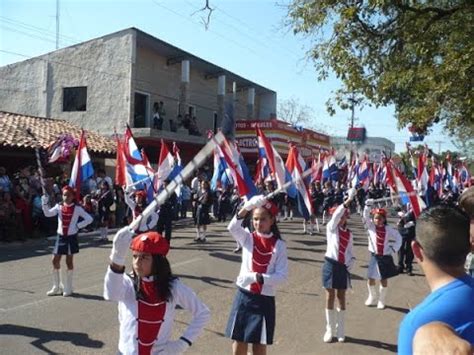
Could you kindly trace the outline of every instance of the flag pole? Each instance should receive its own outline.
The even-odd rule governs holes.
[[[27,128],[26,131],[30,137],[34,140],[35,144],[35,152],[40,178],[40,182],[42,190],[43,195],[45,195],[46,191],[44,179],[44,175],[43,168],[41,162],[39,148],[39,143],[36,137],[33,133],[30,128]]]
[[[130,223],[129,227],[134,230],[139,226],[141,220],[146,219],[155,208],[163,204],[175,190],[179,184],[188,179],[199,167],[203,165],[209,156],[213,151],[216,145],[221,145],[225,138],[223,133],[219,132],[214,138],[206,143],[206,144],[197,154],[171,182],[160,192],[155,196],[153,200],[145,209],[141,214]]]

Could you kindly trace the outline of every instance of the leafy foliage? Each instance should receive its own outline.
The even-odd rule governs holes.
[[[419,132],[426,132],[433,123],[443,122],[450,134],[457,136],[461,133],[474,138],[474,2],[467,0],[394,1],[372,0],[294,0],[289,6],[288,23],[296,33],[305,34],[313,38],[314,44],[309,54],[314,61],[320,81],[326,79],[331,69],[344,85],[335,94],[335,102],[340,106],[347,105],[347,93],[364,96],[368,102],[377,106],[394,105],[400,128],[412,122]],[[330,102],[329,113],[334,110]]]

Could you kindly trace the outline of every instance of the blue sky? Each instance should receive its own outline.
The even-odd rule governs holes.
[[[286,10],[281,4],[289,2],[286,0],[245,0],[210,0],[210,5],[216,9],[212,14],[209,30],[205,30],[201,20],[202,13],[193,13],[204,5],[205,0],[60,0],[60,48],[130,27],[136,27],[150,34],[262,85],[277,92],[279,100],[295,97],[302,104],[311,105],[316,115],[317,125],[324,126],[331,135],[346,135],[350,112],[338,110],[336,115],[331,117],[326,112],[325,103],[340,83],[334,78],[318,83],[312,63],[304,58],[311,44],[310,39],[294,36],[291,31],[283,26]],[[55,50],[56,12],[56,0],[1,0],[0,5],[0,66]],[[359,124],[366,126],[369,136],[385,137],[395,142],[397,151],[405,150],[404,143],[410,135],[406,128],[399,131],[391,107],[377,109],[368,107],[355,113]],[[450,149],[455,150],[449,137],[444,135],[441,127],[435,127],[425,141],[434,151]]]

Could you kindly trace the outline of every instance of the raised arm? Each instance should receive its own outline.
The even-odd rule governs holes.
[[[134,232],[127,226],[119,230],[114,237],[113,242],[113,247],[110,256],[110,264],[105,276],[104,285],[104,298],[107,300],[118,301],[122,301],[131,296],[128,290],[130,281],[124,278],[125,264],[126,255],[127,255]]]
[[[57,204],[51,208],[50,209],[48,204],[49,202],[49,198],[47,195],[43,195],[41,198],[42,202],[42,208],[43,212],[46,217],[52,217],[57,215],[58,213],[58,206]]]

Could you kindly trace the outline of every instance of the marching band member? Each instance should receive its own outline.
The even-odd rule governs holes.
[[[356,189],[350,189],[347,199],[340,206],[331,208],[328,212],[332,215],[327,225],[326,231],[327,241],[327,246],[322,276],[323,282],[323,286],[326,291],[326,331],[322,340],[327,343],[332,341],[333,337],[336,336],[339,342],[344,342],[345,338],[344,329],[344,319],[346,306],[345,297],[348,286],[350,286],[350,276],[349,271],[353,266],[355,259],[352,253],[353,243],[353,238],[352,233],[347,227],[347,222],[350,212],[349,208],[352,201],[356,195]],[[336,313],[334,306],[336,296],[339,304],[339,308]]]
[[[193,291],[172,274],[169,262],[166,256],[169,250],[169,242],[158,233],[153,231],[140,234],[131,240],[134,234],[129,227],[125,227],[118,231],[114,238],[112,251],[110,255],[111,262],[106,273],[104,283],[104,299],[118,302],[120,332],[118,349],[120,354],[156,354],[171,355],[184,353],[197,338],[210,318],[210,312]],[[177,340],[170,340],[177,306],[191,313],[192,319],[181,337]],[[125,259],[130,248],[132,252],[132,264],[133,270],[131,274],[124,274],[125,268]]]
[[[81,206],[75,203],[75,193],[73,188],[69,186],[62,187],[63,202],[58,204],[51,208],[48,207],[49,199],[47,195],[42,195],[42,207],[44,215],[48,217],[58,216],[58,225],[56,241],[54,245],[52,262],[53,266],[53,287],[47,293],[48,296],[59,295],[61,294],[66,297],[71,295],[73,291],[73,255],[79,252],[79,247],[77,235],[79,230],[92,223],[93,219]],[[65,278],[60,272],[60,264],[62,255],[66,255],[67,274]],[[78,222],[81,217],[82,221]]]
[[[252,344],[253,354],[265,354],[267,345],[272,344],[275,325],[275,287],[287,281],[288,273],[288,265],[286,244],[281,238],[276,222],[276,218],[278,214],[278,208],[273,202],[267,201],[263,195],[257,195],[248,200],[230,222],[228,229],[233,237],[242,247],[242,261],[239,275],[236,282],[238,289],[229,318],[226,331],[226,337],[233,339],[233,354],[247,354],[248,344]],[[255,231],[252,233],[242,226],[243,218],[252,211],[252,220]]]
[[[132,212],[133,219],[138,218],[147,206],[147,194],[145,190],[139,190],[134,193],[134,200],[126,190],[124,196],[126,204],[129,206]],[[138,228],[138,232],[145,232],[153,229],[156,225],[158,221],[158,213],[154,210],[146,219],[142,219],[140,223]]]
[[[380,263],[385,258],[391,259],[391,254],[396,253],[400,249],[402,242],[401,236],[397,230],[387,225],[387,213],[385,209],[381,208],[370,209],[373,205],[374,199],[366,199],[365,206],[363,213],[363,217],[368,233],[368,240],[369,238],[368,248],[371,253],[371,256],[368,268],[368,290],[369,294],[365,304],[367,306],[373,306],[377,303],[377,309],[384,309],[388,285],[388,278],[395,275],[385,275],[384,269],[381,270],[385,263]],[[375,285],[375,280],[380,280],[379,296],[377,301],[377,295]],[[386,268],[394,267],[393,258]]]

